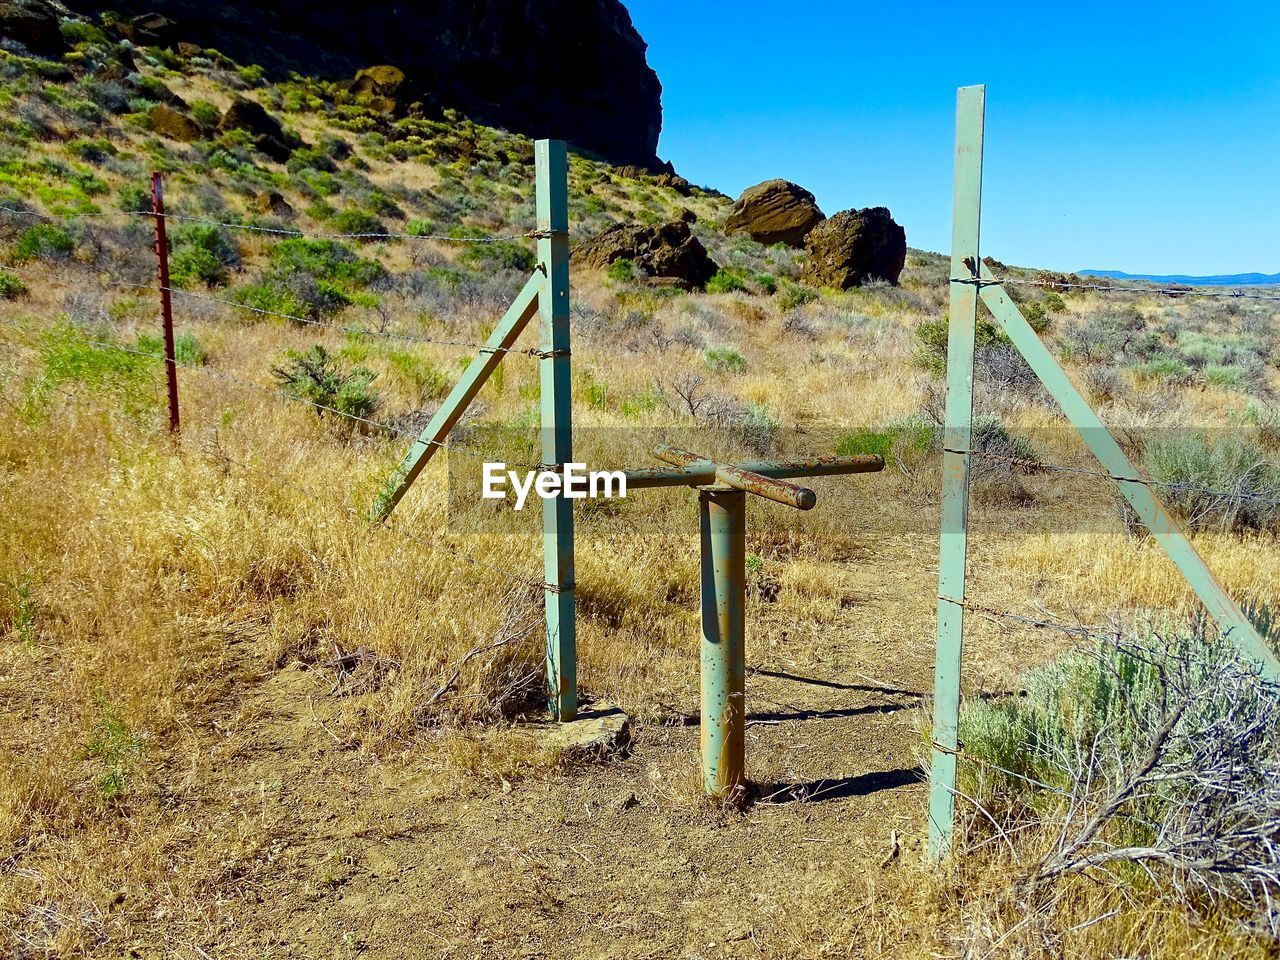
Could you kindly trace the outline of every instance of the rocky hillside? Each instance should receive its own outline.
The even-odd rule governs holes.
[[[239,61],[263,66],[268,77],[282,80],[292,71],[329,80],[350,78],[359,68],[386,63],[403,71],[406,78],[391,111],[438,119],[441,108],[456,108],[476,120],[536,137],[563,138],[612,162],[658,168],[656,149],[661,126],[661,85],[646,61],[646,47],[620,0],[477,0],[463,4],[431,0],[414,3],[315,4],[296,0],[242,0],[213,4],[184,0],[153,3],[102,3],[70,0],[68,7],[140,46],[183,44],[215,49]],[[5,0],[0,6],[6,34],[25,33],[56,40],[58,19],[67,10],[47,0]]]

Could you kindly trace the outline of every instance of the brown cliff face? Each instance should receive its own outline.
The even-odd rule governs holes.
[[[227,0],[215,4],[202,0],[127,0],[100,4],[69,0],[68,5],[86,14],[108,8],[129,14],[160,13],[174,21],[177,40],[213,47],[245,63],[258,63],[279,76],[290,70],[343,79],[372,64],[392,64],[404,70],[414,98],[460,109],[473,119],[537,137],[561,138],[616,163],[660,167],[655,153],[661,125],[661,85],[646,61],[646,47],[620,0],[419,0],[412,3],[372,0],[362,3],[297,0]]]

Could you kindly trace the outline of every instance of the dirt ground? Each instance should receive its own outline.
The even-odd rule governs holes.
[[[447,774],[429,749],[380,758],[348,747],[325,723],[337,707],[332,672],[295,662],[278,669],[268,663],[251,626],[231,638],[222,691],[198,726],[202,747],[190,770],[168,770],[165,777],[189,785],[173,805],[175,869],[206,840],[218,849],[235,849],[228,836],[244,835],[246,856],[219,880],[200,924],[192,926],[190,906],[156,913],[132,956],[413,957],[781,957],[816,950],[822,939],[792,942],[787,919],[817,888],[851,869],[891,874],[921,856],[926,792],[918,765],[924,750],[915,719],[932,679],[931,575],[896,564],[850,563],[847,570],[865,586],[831,628],[800,627],[765,615],[750,625],[748,765],[759,798],[740,814],[698,807],[696,703],[662,723],[639,723],[626,758],[517,778]],[[509,732],[535,748],[541,733],[534,727]],[[893,636],[865,625],[898,622]],[[127,887],[116,906],[129,910]]]

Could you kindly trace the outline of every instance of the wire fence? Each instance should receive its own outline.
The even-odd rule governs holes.
[[[1059,290],[1085,290],[1110,294],[1120,293],[1173,298],[1182,298],[1244,300],[1280,302],[1280,295],[1251,292],[1253,288],[1233,287],[1228,290],[1210,290],[1198,285],[1153,286],[1149,287],[1120,285],[1092,282],[1073,282],[1056,280],[1032,280],[1003,277],[990,283],[999,285]]]
[[[149,211],[90,211],[56,216],[0,205],[0,213],[51,223],[69,223],[84,220],[101,220],[112,216],[129,220],[153,220],[159,218],[169,221],[212,226],[273,236],[335,240],[385,240],[428,241],[465,244],[491,244],[529,239],[542,239],[557,236],[556,231],[533,229],[520,233],[493,236],[370,231],[360,232],[305,231],[292,228],[276,227],[174,213]]]
[[[1183,482],[1165,481],[1149,478],[1113,474],[1106,471],[1058,464],[994,453],[986,450],[948,450],[947,452],[963,454],[991,461],[1001,462],[1024,469],[1029,472],[1051,472],[1153,486],[1178,492],[1195,493],[1227,500],[1254,503],[1271,506],[1280,506],[1280,499],[1267,497],[1236,490],[1215,489]]]
[[[130,222],[160,219],[280,237],[334,240],[419,240],[467,244],[487,244],[544,238],[556,235],[553,231],[537,230],[493,236],[396,232],[344,232],[310,231],[159,211],[88,211],[56,216],[0,204],[0,214],[42,222],[103,221],[113,217]],[[493,346],[481,341],[437,337],[349,324],[264,308],[233,299],[150,282],[138,282],[81,277],[77,281],[92,284],[103,290],[124,289],[165,293],[194,302],[209,303],[248,313],[335,331],[345,335],[372,337],[401,342],[465,348],[484,352],[541,357],[545,354],[537,349]],[[267,386],[210,366],[174,362],[175,367],[311,408],[393,436],[427,443],[480,461],[488,457],[457,442],[422,440],[416,431],[360,415],[278,388]],[[1222,490],[1187,483],[1115,475],[1106,471],[1020,458],[979,449],[957,452],[1035,472],[1049,472],[1141,484],[1232,501],[1280,506],[1280,499],[1234,490]],[[1053,279],[1036,280],[1008,277],[990,282],[1020,287],[1059,290],[1083,290],[1114,294],[1280,302],[1280,296],[1253,292],[1245,289],[1213,290],[1188,285],[1141,286]],[[966,600],[958,601],[973,611],[1031,628],[1056,630],[1078,637],[1115,636],[1080,625],[1066,624],[980,606]],[[104,340],[86,339],[86,343],[98,349],[113,350],[165,363],[166,356]],[[5,269],[37,279],[45,274],[9,265]],[[313,492],[281,477],[278,481],[313,496]],[[535,470],[543,465],[514,464]]]

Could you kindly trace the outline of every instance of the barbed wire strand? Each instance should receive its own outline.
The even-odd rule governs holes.
[[[356,232],[308,231],[290,228],[271,227],[167,212],[159,215],[167,220],[220,227],[261,234],[300,238],[370,240],[424,240],[450,243],[491,244],[529,239],[539,239],[558,235],[555,231],[534,229],[522,233],[492,236],[457,236],[449,234],[426,234],[377,231]],[[0,205],[0,212],[52,223],[73,222],[83,219],[100,219],[113,216],[129,219],[153,219],[158,215],[152,211],[92,211],[56,216]]]
[[[373,527],[399,536],[411,542],[445,554],[451,557],[510,579],[514,583],[542,588],[548,584],[532,575],[523,575],[480,559],[466,551],[422,538],[397,525],[384,522],[372,522],[352,506],[344,504],[340,507],[344,512],[360,521],[364,528]],[[320,505],[329,508],[333,506],[329,499],[301,484],[264,469],[254,467],[231,456],[219,448],[216,455],[220,459],[232,464],[253,475],[264,478],[275,484],[293,489],[304,494]]]
[[[556,586],[530,575],[523,575],[480,559],[460,548],[451,547],[417,536],[397,524],[386,521],[373,522],[349,505],[340,505],[344,511],[362,522],[365,527],[374,527],[397,535],[413,543],[441,552],[475,566],[506,577],[518,584],[550,589]],[[219,446],[217,453],[218,458],[234,464],[247,472],[264,478],[279,485],[290,487],[308,496],[322,506],[331,507],[332,503],[320,494],[302,484],[279,476],[269,471],[254,467],[229,455]],[[51,389],[50,396],[57,395],[98,413],[109,413],[106,407],[69,391],[67,383]],[[268,389],[248,381],[234,380],[238,384]],[[279,396],[307,401],[274,391],[267,391]],[[125,350],[130,353],[141,353],[137,351]]]
[[[330,322],[256,307],[225,298],[191,292],[181,288],[159,286],[151,289],[166,291],[183,298],[225,305],[252,313],[335,330],[345,334],[377,337],[409,342],[472,348],[482,352],[501,353],[541,357],[542,352],[534,348],[495,347],[480,341],[451,340],[389,331],[381,331]]]
[[[486,353],[515,355],[541,359],[546,352],[535,348],[503,347],[492,346],[482,341],[448,339],[390,331],[384,331],[333,322],[261,308],[227,298],[203,294],[172,286],[163,286],[150,282],[107,281],[94,277],[77,276],[76,283],[87,283],[107,292],[114,288],[159,292],[166,291],[181,298],[223,305],[255,314],[333,330],[347,335],[375,337],[405,342],[467,348]],[[46,275],[29,269],[7,266],[2,269],[35,279],[43,279]]]
[[[1201,285],[1151,287],[1119,286],[1100,283],[1081,283],[1052,280],[1027,280],[1005,277],[995,281],[984,281],[984,285],[998,285],[1030,287],[1053,289],[1068,289],[1091,290],[1104,293],[1126,293],[1175,298],[1192,297],[1203,299],[1220,299],[1274,301],[1280,302],[1280,295],[1251,293],[1240,287],[1235,287],[1230,290],[1207,290]]]
[[[965,454],[983,459],[1007,463],[1033,472],[1044,471],[1108,479],[1119,482],[1134,483],[1182,492],[1197,493],[1229,500],[1239,500],[1271,506],[1280,506],[1280,499],[1237,491],[1226,491],[1187,483],[1113,474],[1103,470],[1069,466],[998,454],[983,450],[948,450],[947,452]]]
[[[480,462],[488,462],[489,456],[456,441],[440,441],[424,439],[419,433],[341,410],[335,407],[282,390],[241,378],[221,370],[204,365],[175,362],[177,369],[197,373],[257,391],[275,398],[302,404],[416,442],[422,442]],[[165,355],[125,346],[107,341],[86,338],[83,342],[98,348],[112,350],[165,363]],[[508,462],[508,466],[535,469],[532,465]],[[0,321],[0,325],[14,327],[9,323]]]

